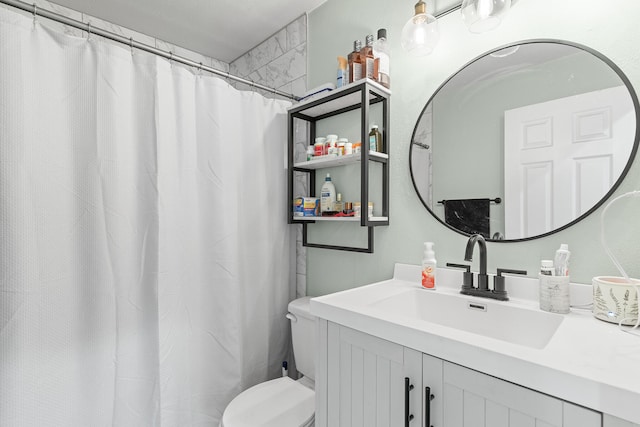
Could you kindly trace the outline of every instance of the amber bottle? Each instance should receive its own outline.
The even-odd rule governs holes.
[[[361,40],[354,40],[354,49],[348,56],[348,82],[350,83],[354,82],[363,78],[363,70],[361,54]]]
[[[363,76],[370,79],[377,80],[377,76],[375,74],[373,46],[374,40],[373,35],[366,35],[366,45],[361,49],[360,54],[362,62],[362,70]]]

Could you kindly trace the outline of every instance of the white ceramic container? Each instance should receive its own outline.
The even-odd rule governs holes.
[[[629,283],[622,277],[600,276],[592,278],[593,292],[593,315],[598,319],[614,323],[618,323],[622,320],[622,325],[634,325],[638,317],[638,294],[637,290],[640,289],[640,280],[636,279],[632,279],[632,284]]]

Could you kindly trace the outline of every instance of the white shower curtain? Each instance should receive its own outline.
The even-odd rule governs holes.
[[[158,57],[130,50],[92,36],[89,40],[59,34],[15,12],[0,9],[0,427],[79,426],[217,426],[225,405],[244,388],[278,375],[281,362],[287,355],[289,330],[284,314],[293,293],[290,278],[291,237],[286,222],[285,189],[286,101],[268,100],[254,93],[236,91],[223,80],[194,73]]]

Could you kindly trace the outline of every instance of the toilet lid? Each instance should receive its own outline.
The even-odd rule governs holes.
[[[259,384],[246,390],[232,400],[224,411],[222,423],[225,427],[299,427],[306,424],[314,414],[315,404],[315,392],[286,376]]]

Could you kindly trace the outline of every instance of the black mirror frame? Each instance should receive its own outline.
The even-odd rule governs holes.
[[[414,178],[412,163],[412,157],[414,145],[414,141],[420,120],[427,108],[434,98],[445,85],[462,70],[484,57],[500,50],[519,45],[538,43],[548,43],[561,44],[577,48],[590,53],[608,65],[620,78],[629,92],[635,109],[636,129],[633,146],[628,161],[620,175],[607,193],[592,207],[587,211],[567,224],[545,233],[524,238],[499,240],[495,239],[485,239],[490,242],[501,242],[508,243],[528,241],[546,237],[564,230],[576,224],[590,215],[603,205],[614,193],[627,175],[634,161],[640,141],[640,103],[631,82],[618,66],[606,56],[591,48],[574,42],[556,39],[530,39],[507,44],[486,52],[471,60],[450,76],[439,86],[429,99],[419,115],[410,140],[409,161],[409,170],[414,189],[418,197],[429,213],[440,223],[450,229],[460,234],[468,237],[470,235],[451,226],[438,216],[430,209],[420,193]]]

